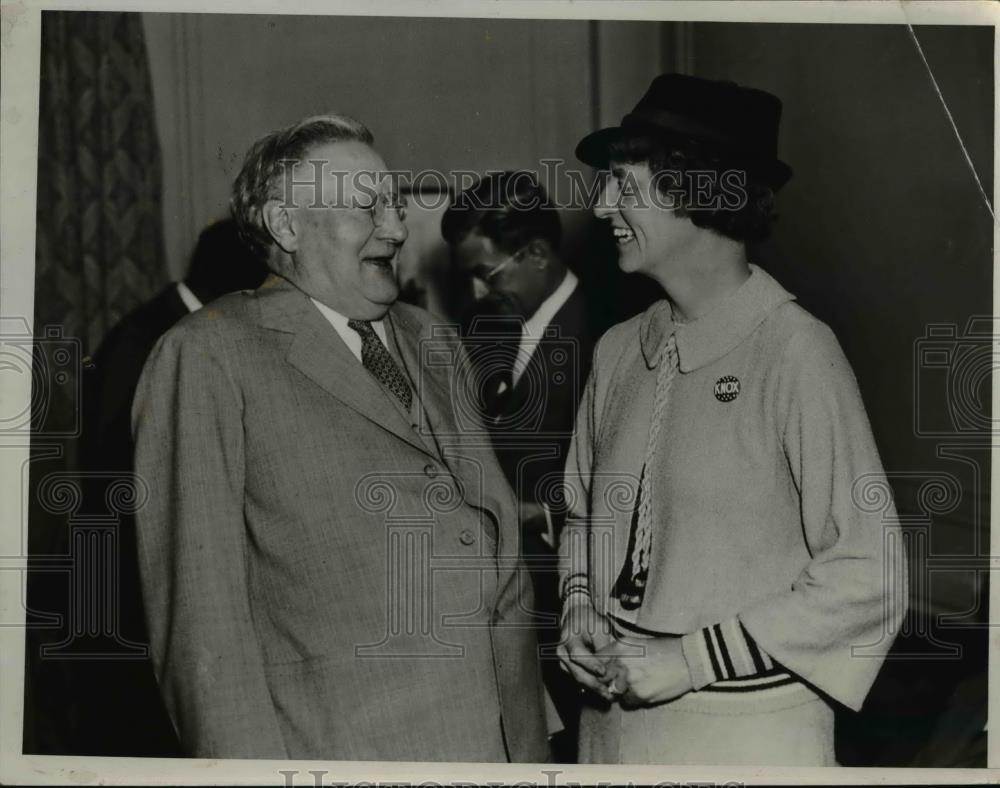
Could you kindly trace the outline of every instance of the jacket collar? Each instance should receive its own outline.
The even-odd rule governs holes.
[[[640,324],[640,342],[643,356],[649,370],[656,367],[662,346],[672,333],[676,335],[680,372],[690,372],[720,359],[742,342],[780,305],[794,299],[777,281],[756,265],[750,264],[751,275],[737,290],[725,298],[708,313],[689,323],[678,323],[673,320],[672,311],[668,301],[662,300],[652,305],[643,315]]]
[[[307,296],[290,282],[273,274],[254,293],[260,309],[261,323],[267,329],[291,335],[286,360],[317,384],[371,421],[425,452],[434,456],[432,449],[413,428],[397,407],[390,401],[377,382],[362,366],[331,325]],[[415,327],[408,323],[397,332],[394,323],[401,318],[394,306],[387,315],[388,328],[401,351],[409,350],[419,342]],[[411,376],[415,368],[408,365]],[[413,382],[419,384],[419,377],[414,377]]]
[[[475,432],[467,436],[455,415],[462,402],[454,402],[458,383],[453,376],[467,372],[459,360],[455,363],[425,363],[430,348],[456,351],[457,334],[450,331],[438,332],[433,322],[422,321],[419,310],[398,303],[389,310],[386,320],[387,333],[415,387],[415,394],[429,421],[417,433],[348,349],[327,320],[304,293],[282,277],[271,275],[254,294],[259,307],[262,327],[289,335],[287,360],[316,383],[382,429],[386,430],[450,467],[468,504],[496,512],[496,520],[486,517],[487,526],[498,543],[498,553],[518,549],[517,518],[506,499],[512,495],[503,481],[498,489],[494,480],[503,478],[501,472],[484,473],[484,462],[496,463],[491,445]],[[503,589],[520,577],[515,560],[500,567],[503,574],[499,587]],[[477,453],[486,451],[488,459],[478,460]],[[500,489],[499,498],[493,496],[492,490]],[[437,445],[440,437],[448,446]]]

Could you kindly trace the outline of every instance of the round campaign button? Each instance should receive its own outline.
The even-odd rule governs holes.
[[[714,385],[714,396],[721,402],[730,402],[736,399],[740,392],[740,381],[734,376],[728,375],[720,378]]]

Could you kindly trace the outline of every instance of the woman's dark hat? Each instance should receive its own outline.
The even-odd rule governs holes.
[[[679,74],[666,74],[656,77],[633,110],[623,118],[620,126],[602,129],[587,135],[576,147],[576,156],[583,162],[600,169],[608,166],[608,146],[612,141],[636,132],[680,140],[690,139],[702,142],[725,162],[742,167],[763,178],[776,190],[786,183],[792,174],[791,168],[777,158],[778,129],[783,105],[777,97],[764,91],[740,86],[732,82],[710,80]]]

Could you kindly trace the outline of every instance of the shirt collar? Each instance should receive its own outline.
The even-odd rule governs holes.
[[[536,311],[523,325],[517,353],[513,363],[512,374],[512,381],[514,385],[518,383],[545,331],[555,316],[571,296],[578,283],[578,278],[568,269],[559,286],[545,299]]]
[[[176,289],[179,295],[189,312],[194,312],[201,308],[203,304],[185,282],[181,281],[176,283]]]
[[[349,318],[314,298],[310,297],[311,300],[322,314],[335,329],[355,355],[360,359],[362,343],[361,335],[349,326]],[[384,319],[368,321],[383,344],[388,347],[388,343]]]
[[[559,285],[542,303],[536,311],[524,324],[524,335],[531,337],[540,337],[553,318],[570,297],[577,285],[579,279],[568,269],[563,279]]]
[[[712,363],[725,355],[752,333],[774,309],[786,302],[795,299],[778,282],[756,265],[750,264],[750,276],[739,288],[720,302],[708,313],[689,323],[674,322],[670,305],[666,300],[658,301],[645,312],[640,322],[640,344],[647,367],[651,369],[656,367],[663,344],[672,333],[676,336],[680,372],[689,372]]]
[[[324,316],[332,323],[339,327],[348,328],[349,318],[336,310],[314,298],[310,298]],[[384,327],[384,318],[367,321],[377,330]]]

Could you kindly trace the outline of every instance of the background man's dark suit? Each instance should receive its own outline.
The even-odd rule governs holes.
[[[516,383],[512,382],[512,366],[520,335],[521,319],[502,316],[502,308],[484,304],[477,319],[470,321],[467,337],[470,355],[490,359],[480,378],[484,409],[499,464],[519,499],[530,504],[546,503],[551,515],[551,535],[558,536],[564,518],[561,489],[565,460],[582,391],[590,370],[595,336],[594,323],[583,288],[580,283],[555,314]],[[568,741],[575,739],[578,687],[561,671],[553,653],[548,653],[558,637],[559,599],[553,549],[546,539],[547,529],[543,514],[536,512],[521,527],[522,551],[529,565],[535,592],[535,610],[538,617],[544,681],[566,727]],[[477,342],[492,345],[492,349],[478,352]],[[559,744],[554,740],[557,759],[561,756]]]
[[[78,706],[78,722],[75,728],[75,751],[98,755],[165,757],[181,755],[180,746],[161,697],[149,659],[140,657],[149,640],[142,604],[138,572],[134,515],[106,510],[107,487],[134,471],[130,413],[138,382],[146,361],[160,337],[192,310],[180,295],[177,283],[171,283],[153,298],[124,317],[109,331],[85,368],[83,383],[83,438],[81,448],[81,466],[85,473],[85,504],[88,514],[117,515],[117,598],[109,602],[116,607],[118,644],[109,644],[109,651],[131,658],[78,661],[71,668],[75,681],[63,703]],[[226,292],[256,288],[265,279],[266,267],[241,243],[233,220],[222,220],[206,228],[200,235],[184,283],[197,300],[207,304]]]
[[[522,500],[553,503],[548,495],[554,491],[553,482],[562,475],[576,412],[589,369],[594,344],[585,296],[579,284],[546,328],[546,335],[535,348],[526,367],[513,386],[510,371],[498,382],[508,386],[502,393],[493,392],[489,403],[490,427],[501,465],[511,484]],[[559,506],[552,506],[556,529],[560,522]]]

